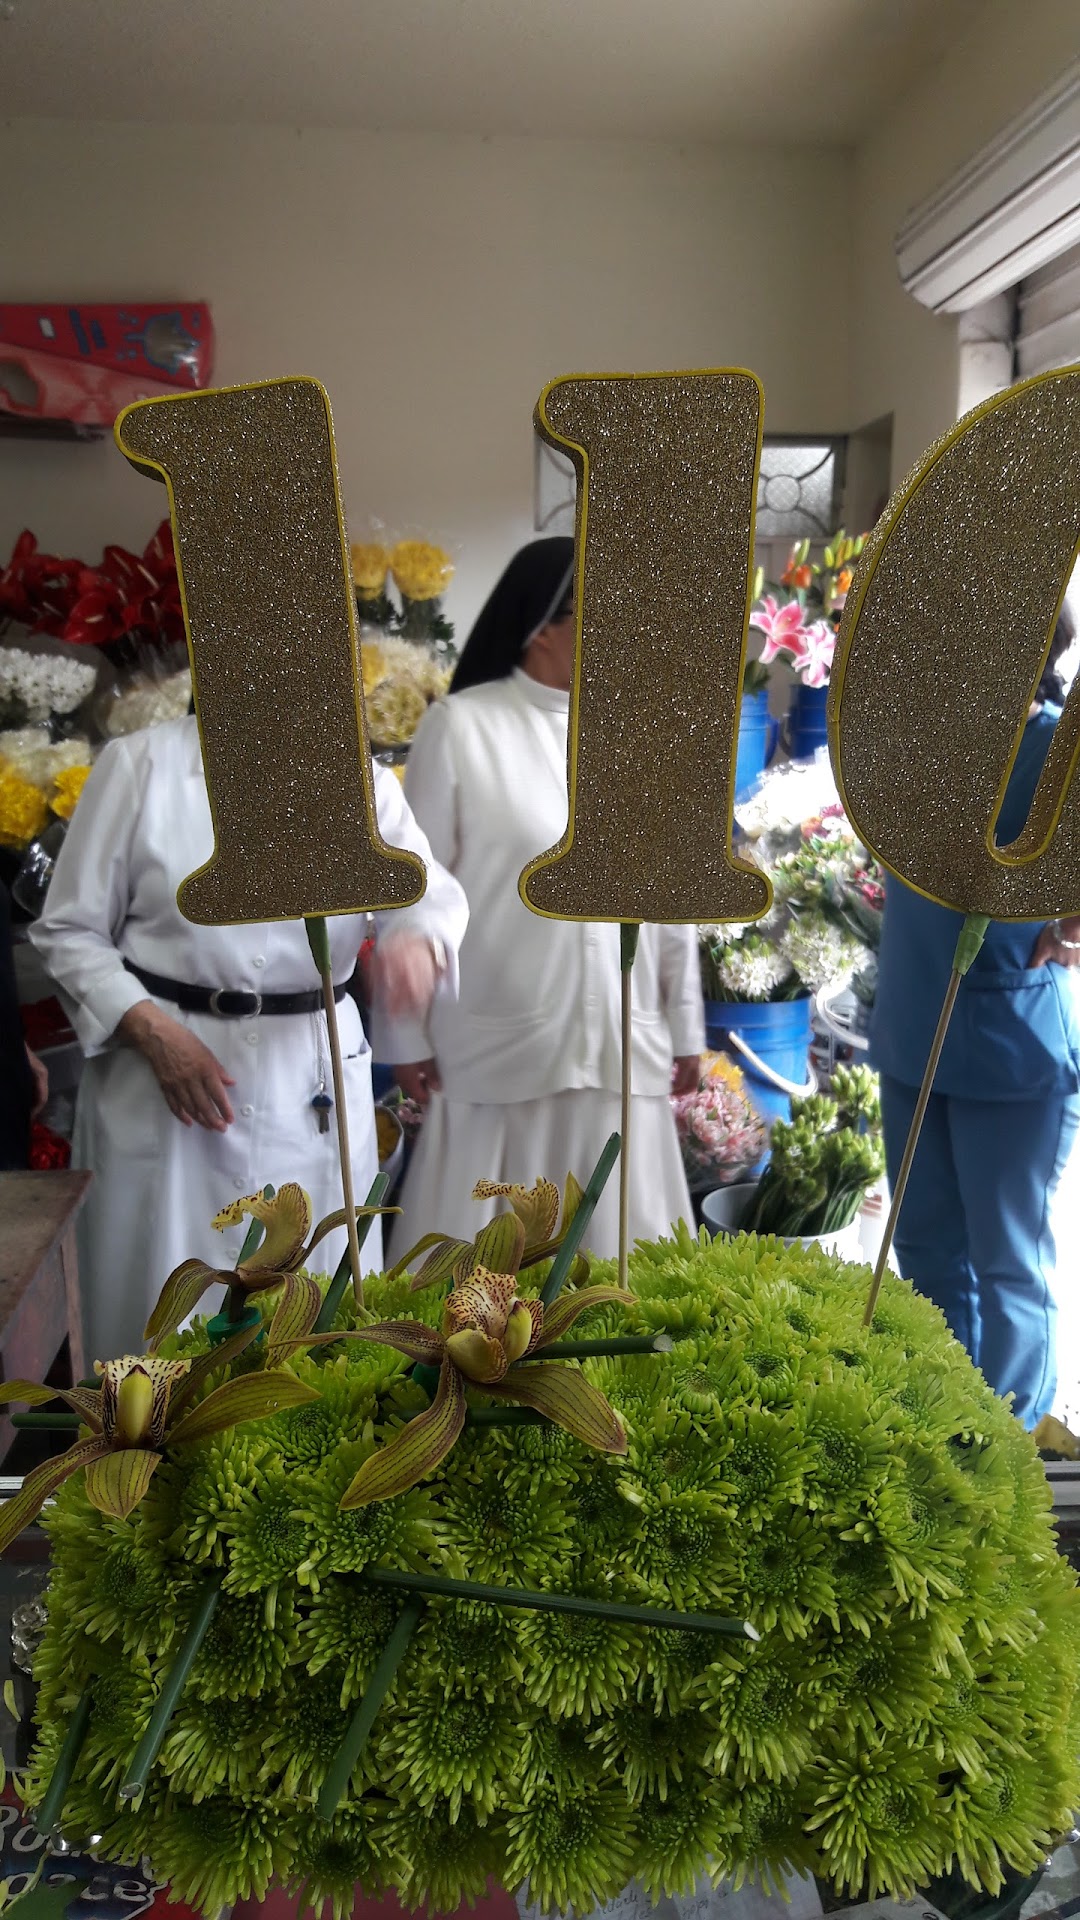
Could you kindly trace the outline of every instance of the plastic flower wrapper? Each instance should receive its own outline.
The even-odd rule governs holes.
[[[11,726],[42,725],[52,718],[63,718],[78,709],[93,690],[97,677],[97,665],[58,653],[32,652],[10,645],[0,646],[0,721]]]
[[[845,984],[873,958],[870,951],[819,908],[811,908],[792,915],[781,937],[779,949],[806,988],[813,992]]]
[[[390,551],[380,524],[372,522],[367,539],[350,547],[351,572],[356,596],[357,611],[362,628],[385,634],[392,631],[398,616],[397,609],[387,590],[390,561]]]
[[[711,932],[699,938],[703,993],[706,999],[721,1002],[762,1002],[791,999],[803,996],[805,989],[788,956],[775,940],[751,931],[732,941],[717,940]]]
[[[423,539],[402,539],[395,544],[390,553],[390,572],[402,600],[402,611],[396,629],[404,639],[426,641],[444,652],[452,648],[454,629],[441,613],[441,599],[453,579],[455,568],[450,554],[442,547]]]
[[[139,730],[184,717],[189,711],[192,694],[191,670],[185,666],[172,673],[155,672],[153,662],[144,662],[126,684],[114,689],[103,711],[103,730],[111,737],[121,737]]]
[[[672,1105],[689,1186],[695,1191],[740,1180],[761,1157],[766,1147],[766,1129],[748,1099],[740,1069],[724,1055],[708,1055],[703,1058],[703,1070],[696,1092],[673,1097]]]
[[[47,727],[28,727],[3,731],[0,735],[0,759],[30,783],[45,790],[66,770],[88,766],[93,757],[89,739],[83,735],[76,735],[54,742]]]
[[[811,761],[789,763],[769,769],[750,798],[735,808],[735,819],[740,835],[756,849],[759,863],[767,866],[782,853],[795,850],[801,841],[803,823],[820,818],[830,809],[839,808],[840,802],[827,751],[822,748]]]
[[[403,639],[381,637],[377,642],[361,642],[361,658],[369,731],[376,746],[399,747],[410,743],[429,705],[447,692],[453,669],[429,648]]]
[[[746,1230],[792,1238],[839,1231],[856,1219],[867,1191],[885,1169],[874,1077],[865,1069],[840,1069],[834,1079],[834,1097],[818,1094],[793,1100],[791,1121],[775,1121],[770,1136],[770,1159],[745,1222]]]
[[[423,1483],[385,1500],[342,1511],[343,1490],[427,1405],[404,1354],[369,1340],[342,1340],[283,1363],[316,1398],[165,1451],[142,1501],[123,1523],[91,1506],[81,1473],[70,1477],[45,1515],[52,1564],[46,1633],[36,1659],[38,1740],[28,1775],[28,1804],[38,1806],[80,1697],[89,1691],[89,1731],[63,1805],[66,1831],[101,1834],[108,1857],[135,1861],[144,1850],[175,1895],[213,1915],[273,1880],[345,1920],[361,1887],[451,1912],[494,1880],[552,1910],[589,1911],[637,1879],[655,1896],[684,1892],[702,1874],[777,1881],[789,1862],[850,1897],[909,1896],[953,1863],[992,1892],[1007,1867],[1031,1873],[1076,1804],[1080,1613],[1074,1575],[1055,1549],[1046,1481],[1031,1439],[989,1390],[933,1305],[888,1274],[870,1330],[859,1272],[820,1253],[749,1236],[716,1242],[682,1229],[631,1252],[629,1295],[580,1319],[584,1336],[665,1333],[671,1350],[581,1359],[579,1373],[622,1417],[627,1452],[607,1457],[551,1424],[469,1427]],[[311,1804],[401,1613],[402,1596],[371,1573],[432,1574],[749,1618],[763,1635],[758,1644],[432,1596],[329,1822]],[[140,1800],[120,1800],[117,1789],[209,1576],[223,1592]],[[366,1306],[386,1322],[409,1308],[432,1332],[441,1324],[448,1282],[418,1288],[400,1273],[369,1279]],[[200,1326],[166,1340],[161,1358],[197,1361],[207,1340]],[[519,1277],[519,1301],[541,1282],[543,1262]],[[236,1378],[258,1358],[248,1347],[226,1364]],[[255,1296],[266,1327],[277,1309],[271,1292]],[[335,1328],[363,1332],[349,1302]],[[614,1283],[614,1262],[589,1277]]]

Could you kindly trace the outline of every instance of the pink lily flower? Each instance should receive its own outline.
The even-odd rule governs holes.
[[[828,683],[836,642],[836,633],[827,621],[818,621],[803,631],[804,650],[802,659],[795,664],[805,685],[817,688]]]
[[[796,599],[779,606],[774,596],[767,595],[751,609],[750,624],[766,637],[761,654],[762,662],[767,663],[781,653],[788,653],[798,669],[805,655],[805,641],[808,630],[804,624],[803,609]]]

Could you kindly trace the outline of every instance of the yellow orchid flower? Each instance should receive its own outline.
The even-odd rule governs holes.
[[[84,1470],[87,1498],[101,1513],[125,1520],[142,1499],[161,1460],[168,1451],[231,1427],[319,1398],[316,1392],[287,1372],[266,1370],[226,1381],[195,1406],[189,1404],[206,1379],[250,1343],[256,1331],[248,1327],[197,1358],[167,1360],[159,1355],[129,1356],[96,1365],[100,1389],[59,1389],[19,1380],[0,1385],[0,1404],[38,1405],[60,1398],[79,1414],[89,1432],[64,1453],[45,1462],[25,1477],[21,1490],[0,1508],[0,1553],[34,1520],[47,1500],[75,1471]]]
[[[350,1509],[403,1492],[439,1464],[454,1445],[466,1421],[465,1386],[475,1385],[488,1395],[534,1409],[597,1450],[618,1454],[626,1452],[626,1434],[614,1409],[576,1366],[553,1363],[529,1364],[565,1334],[582,1312],[598,1304],[627,1301],[625,1291],[613,1286],[592,1286],[560,1297],[547,1310],[537,1298],[521,1299],[515,1275],[478,1268],[448,1295],[441,1332],[415,1320],[385,1322],[358,1331],[353,1337],[394,1347],[418,1364],[440,1368],[438,1389],[433,1404],[363,1464],[341,1500],[341,1508]]]
[[[238,1198],[215,1216],[211,1224],[220,1232],[248,1217],[261,1223],[266,1230],[260,1244],[234,1269],[218,1268],[196,1258],[182,1262],[167,1279],[145,1329],[145,1337],[154,1347],[188,1317],[211,1284],[221,1283],[253,1293],[284,1285],[290,1304],[294,1298],[314,1304],[311,1325],[322,1301],[317,1283],[302,1272],[316,1246],[331,1232],[345,1225],[346,1215],[343,1207],[326,1216],[311,1234],[312,1213],[310,1197],[296,1182],[289,1182],[268,1198],[261,1192]],[[394,1210],[361,1206],[354,1209],[358,1218]]]
[[[473,1189],[473,1199],[507,1198],[513,1211],[496,1216],[471,1243],[433,1232],[427,1235],[407,1252],[394,1268],[391,1277],[399,1277],[422,1252],[428,1255],[412,1282],[414,1292],[449,1278],[460,1284],[477,1268],[484,1266],[500,1273],[514,1273],[554,1256],[566,1234],[583,1197],[583,1189],[571,1173],[565,1185],[560,1219],[560,1193],[553,1182],[541,1178],[531,1187],[480,1180]],[[579,1254],[572,1270],[572,1278],[578,1286],[588,1275],[588,1262]]]

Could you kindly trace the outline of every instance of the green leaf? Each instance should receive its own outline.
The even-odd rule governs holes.
[[[14,1722],[18,1725],[21,1717],[18,1710],[15,1694],[13,1681],[9,1679],[4,1682],[3,1693],[4,1703]]]
[[[360,1469],[339,1503],[344,1511],[405,1492],[438,1465],[454,1445],[464,1426],[466,1407],[463,1383],[455,1367],[444,1361],[435,1398],[431,1406],[408,1422],[394,1440],[381,1447]]]
[[[463,1255],[454,1277],[464,1280],[475,1267],[484,1267],[489,1273],[516,1275],[520,1269],[526,1245],[526,1226],[515,1212],[507,1212],[495,1216],[477,1235],[467,1259]]]
[[[317,1283],[306,1274],[294,1273],[288,1275],[284,1282],[281,1299],[272,1318],[268,1334],[267,1366],[274,1367],[285,1349],[279,1349],[278,1343],[300,1341],[313,1330],[322,1304],[322,1293]]]
[[[187,1375],[176,1383],[170,1397],[170,1417],[175,1421],[183,1407],[188,1403],[205,1380],[251,1344],[261,1331],[261,1325],[243,1326],[208,1351],[193,1358]]]
[[[355,1331],[356,1338],[393,1347],[420,1364],[438,1366],[442,1363],[445,1351],[445,1342],[442,1334],[424,1324],[410,1320],[381,1322]]]
[[[144,1337],[153,1346],[166,1335],[176,1330],[194,1309],[210,1285],[220,1281],[228,1284],[236,1278],[230,1271],[222,1272],[197,1259],[190,1259],[181,1263],[167,1279],[146,1325]]]
[[[432,1236],[436,1242],[435,1248],[412,1281],[411,1291],[421,1290],[453,1276],[459,1263],[467,1256],[471,1257],[473,1243],[455,1239],[446,1239],[442,1236]]]
[[[0,1554],[4,1551],[37,1516],[45,1502],[70,1475],[88,1463],[101,1457],[108,1445],[99,1435],[78,1443],[61,1455],[45,1461],[25,1477],[20,1491],[5,1502],[0,1510]]]
[[[573,1293],[560,1295],[545,1312],[541,1334],[533,1350],[537,1351],[563,1336],[582,1313],[595,1306],[613,1303],[627,1305],[632,1297],[623,1289],[606,1284],[581,1289]]]
[[[240,1376],[225,1383],[210,1394],[166,1434],[169,1448],[186,1444],[251,1420],[266,1418],[285,1408],[301,1405],[319,1399],[318,1392],[284,1371],[267,1371]]]
[[[102,1513],[121,1520],[126,1519],[142,1499],[160,1462],[160,1454],[141,1448],[125,1448],[114,1450],[88,1465],[85,1474],[85,1488],[90,1503]]]
[[[483,1392],[533,1408],[591,1447],[615,1454],[625,1454],[627,1450],[626,1434],[614,1410],[604,1396],[589,1382],[578,1368],[550,1362],[515,1368],[505,1381],[496,1386],[485,1385]]]

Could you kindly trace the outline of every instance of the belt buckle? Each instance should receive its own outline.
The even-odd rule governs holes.
[[[254,990],[215,989],[211,991],[209,998],[209,1010],[218,1018],[238,1018],[258,1016],[262,1010],[262,995]],[[223,1009],[220,1003],[222,996],[229,993],[249,999],[255,1004],[249,1008],[238,1009],[234,1012]]]

